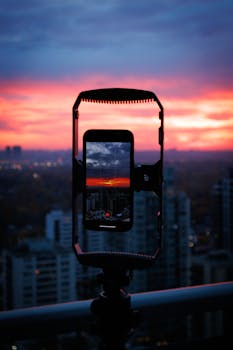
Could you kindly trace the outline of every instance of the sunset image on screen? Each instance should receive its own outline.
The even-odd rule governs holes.
[[[121,177],[117,178],[88,178],[86,179],[86,183],[87,187],[110,187],[108,188],[117,187],[129,187],[130,185],[130,179],[128,178]]]
[[[131,174],[131,160],[132,146],[131,142],[125,141],[103,141],[84,141],[86,153],[84,153],[85,158],[86,170],[85,212],[84,216],[87,221],[95,221],[105,223],[109,222],[111,224],[115,222],[121,223],[126,222],[130,222],[130,216],[132,212],[131,204],[132,194],[130,178]]]

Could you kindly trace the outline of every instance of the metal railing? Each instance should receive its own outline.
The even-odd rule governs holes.
[[[93,322],[93,315],[90,310],[92,299],[83,301],[69,302],[44,306],[10,310],[0,312],[0,322],[1,342],[9,342],[9,341],[47,336],[53,334],[61,334],[67,332],[77,331],[84,326]],[[160,314],[173,315],[180,317],[186,314],[191,314],[198,311],[200,312],[216,310],[228,310],[233,308],[233,282],[222,282],[213,284],[156,291],[150,292],[131,294],[131,303],[132,309],[139,310],[145,319],[152,312],[157,318]]]

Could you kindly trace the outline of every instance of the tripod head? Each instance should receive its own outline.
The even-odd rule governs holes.
[[[99,284],[103,286],[103,288],[98,297],[93,300],[91,306],[91,312],[97,317],[96,327],[96,331],[101,339],[100,346],[100,350],[125,350],[125,342],[134,331],[140,320],[140,316],[138,312],[131,309],[131,299],[125,288],[129,285],[132,275],[130,271],[120,270],[104,269],[102,273],[97,276]]]

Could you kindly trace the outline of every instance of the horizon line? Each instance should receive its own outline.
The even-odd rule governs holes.
[[[7,148],[0,149],[0,152],[14,151],[14,147],[20,147],[20,151],[23,152],[72,152],[72,148],[48,149],[38,148],[23,148],[22,146],[18,145],[13,145],[11,146],[9,145],[5,147],[10,147],[9,151]],[[164,154],[167,152],[199,152],[214,153],[227,152],[233,152],[233,149],[186,149],[182,149],[170,148],[168,149],[164,149]],[[135,150],[135,153],[148,153],[153,152],[158,153],[161,151],[159,150],[144,149],[142,150]],[[82,152],[82,149],[80,149],[80,152]]]

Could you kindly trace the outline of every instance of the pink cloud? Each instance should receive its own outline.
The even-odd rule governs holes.
[[[98,75],[78,80],[48,81],[0,81],[0,149],[9,144],[20,144],[23,148],[42,149],[62,149],[71,148],[72,142],[72,107],[77,97],[81,91],[98,88],[115,87],[123,87],[143,89],[155,92],[163,105],[165,112],[165,148],[190,149],[233,149],[233,94],[228,90],[215,91],[207,90],[198,95],[196,91],[192,97],[190,92],[182,95],[183,88],[191,85],[191,81],[181,80],[165,80],[161,81],[148,76],[144,80],[137,77],[120,77],[102,76]],[[116,125],[126,128],[131,128],[135,134],[136,146],[141,149],[158,147],[156,128],[159,124],[156,108],[156,104],[150,105],[145,104],[125,105],[100,105],[88,103],[81,103],[80,108],[81,115],[80,119],[81,135],[85,128],[106,127],[112,128]],[[181,90],[177,91],[180,83]]]

